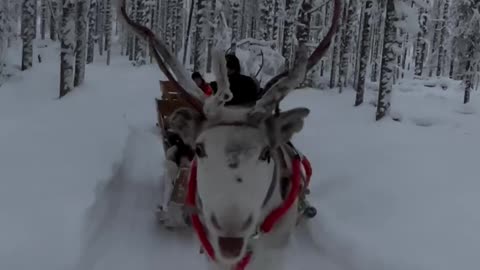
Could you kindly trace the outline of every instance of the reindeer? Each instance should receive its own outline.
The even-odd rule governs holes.
[[[302,107],[280,112],[277,108],[279,103],[302,82],[308,70],[317,63],[327,50],[338,25],[338,18],[340,14],[340,0],[334,0],[334,12],[331,28],[324,39],[309,57],[305,44],[299,44],[292,69],[273,78],[265,87],[265,93],[253,107],[227,107],[223,105],[232,98],[226,69],[224,52],[216,49],[213,54],[213,71],[218,83],[218,92],[207,99],[193,82],[177,59],[169,51],[166,45],[147,28],[132,21],[126,13],[124,0],[120,0],[120,15],[133,32],[148,40],[150,47],[158,65],[169,79],[177,85],[179,93],[192,107],[178,109],[168,118],[169,126],[188,144],[195,150],[195,157],[190,168],[190,178],[186,203],[194,209],[191,215],[191,221],[204,250],[208,254],[209,269],[223,270],[240,269],[259,270],[282,269],[280,259],[299,218],[298,197],[306,182],[300,180],[309,176],[308,167],[302,155],[295,150],[289,142],[296,133],[300,132],[310,109]]]

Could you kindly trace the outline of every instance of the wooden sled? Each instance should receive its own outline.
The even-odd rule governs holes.
[[[165,195],[170,196],[166,207],[160,207],[157,211],[157,220],[166,227],[170,229],[187,226],[186,212],[184,208],[184,204],[187,188],[189,172],[189,167],[182,164],[178,164],[178,170],[174,179],[167,179],[165,185],[170,184],[170,180],[174,183],[170,193]],[[167,138],[169,128],[167,120],[172,113],[179,108],[184,107],[188,107],[191,105],[179,98],[178,93],[175,88],[174,84],[169,81],[160,81],[160,87],[162,94],[161,99],[156,99],[157,119],[157,126],[159,127],[162,138],[165,155],[171,146]]]

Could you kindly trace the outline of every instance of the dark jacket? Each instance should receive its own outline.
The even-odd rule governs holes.
[[[252,105],[256,103],[258,92],[258,87],[255,81],[250,77],[237,73],[229,76],[230,89],[233,95],[233,97],[230,101],[225,104],[226,106],[235,105]]]
[[[242,105],[240,106],[249,105],[254,105],[259,95],[259,91],[257,83],[250,77],[237,73],[228,76],[230,85],[230,89],[233,95],[233,97],[230,101],[225,104],[226,106],[237,105]],[[212,87],[215,94],[217,91],[217,82],[211,82],[210,84]]]

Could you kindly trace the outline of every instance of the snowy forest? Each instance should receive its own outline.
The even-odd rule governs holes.
[[[249,251],[251,242],[274,239],[265,246],[285,246],[285,250],[253,253],[271,254],[274,259],[264,260],[291,269],[354,270],[465,270],[478,269],[480,234],[478,157],[480,142],[480,0],[341,0],[341,7],[335,0],[0,0],[0,270],[92,270],[227,269],[206,267],[209,260],[191,227],[168,229],[157,220],[161,207],[171,205],[183,225],[202,208],[209,233],[226,229],[216,222],[220,212],[206,208],[227,205],[238,197],[240,207],[228,208],[237,223],[256,232],[239,243]],[[228,69],[222,71],[223,53],[236,55],[251,87],[258,85],[257,105],[267,108],[259,111],[229,106],[199,114],[186,114],[187,96],[197,94],[209,105],[229,95],[209,95],[227,90],[225,77],[231,77]],[[271,217],[268,212],[283,201],[302,200],[301,208],[316,210],[307,220],[285,222],[298,225],[278,240],[260,230],[265,223],[252,221],[252,217]],[[177,183],[198,185],[197,205],[185,205],[186,188],[175,188]],[[327,49],[315,65],[297,50],[306,47],[312,55],[316,48]],[[157,61],[159,53],[165,62],[173,62],[169,52],[185,67],[180,73],[174,64],[163,69]],[[210,88],[208,94],[193,77],[195,71],[201,74]],[[270,87],[279,74],[294,80]],[[182,131],[175,135],[172,117]],[[323,40],[332,40],[328,47],[319,46]],[[158,39],[145,30],[142,26],[152,29]],[[284,269],[259,267],[247,270]],[[176,154],[184,149],[186,158]]]
[[[403,78],[424,80],[426,84],[441,84],[444,88],[448,87],[448,79],[461,80],[464,91],[464,103],[469,103],[469,92],[478,88],[479,56],[480,2],[475,0],[352,0],[343,2],[340,26],[327,55],[307,76],[302,86],[323,89],[337,89],[341,92],[344,87],[352,87],[357,91],[353,102],[357,106],[363,103],[364,88],[378,89],[378,96],[376,118],[380,119],[389,111],[392,86]],[[242,60],[243,72],[255,78],[260,85],[271,77],[290,66],[295,48],[300,42],[306,42],[313,50],[328,30],[331,21],[333,0],[128,0],[128,12],[138,22],[149,27],[168,44],[171,50],[190,70],[206,74],[211,72],[211,51],[213,46],[222,46],[226,52],[234,53]],[[59,43],[61,47],[59,97],[63,96],[85,81],[85,66],[93,62],[96,55],[107,54],[105,65],[109,65],[111,54],[118,54],[128,58],[135,67],[154,62],[146,41],[129,33],[118,23],[114,0],[0,0],[0,79],[9,76],[9,65],[21,63],[21,70],[26,70],[43,59],[38,47],[47,46],[40,41],[48,39]],[[7,63],[4,57],[15,39],[21,39],[23,48],[22,57],[17,63]]]

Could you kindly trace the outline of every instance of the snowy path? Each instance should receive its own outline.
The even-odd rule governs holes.
[[[158,226],[154,218],[154,211],[156,204],[160,201],[161,187],[160,177],[161,171],[152,160],[156,160],[161,164],[162,157],[156,156],[151,150],[151,137],[144,133],[137,131],[133,131],[127,141],[122,162],[114,168],[112,175],[97,191],[95,201],[89,210],[86,219],[85,241],[76,270],[125,269],[155,270],[163,266],[169,266],[169,269],[204,269],[198,266],[204,264],[204,255],[198,255],[198,244],[190,231],[178,232],[167,231]],[[300,226],[292,241],[290,269],[311,269],[311,265],[322,265],[322,269],[331,270],[342,269],[337,267],[326,258],[322,256],[321,250],[312,240],[311,230],[307,224]]]

